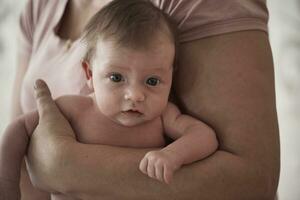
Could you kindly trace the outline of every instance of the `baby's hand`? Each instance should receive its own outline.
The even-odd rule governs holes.
[[[0,178],[0,200],[20,200],[21,196],[20,193],[19,184],[3,179]]]
[[[174,172],[178,169],[179,169],[182,164],[179,160],[177,155],[173,152],[166,150],[162,149],[164,150],[155,151],[151,151],[147,153],[141,161],[140,164],[139,168],[143,173],[148,175],[149,177],[157,179],[162,182],[168,183],[169,185],[173,177]]]

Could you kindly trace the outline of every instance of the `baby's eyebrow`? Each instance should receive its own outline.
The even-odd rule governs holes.
[[[143,69],[144,72],[150,71],[148,72],[154,73],[163,74],[168,72],[173,69],[173,66],[164,67],[162,66],[155,66],[151,67],[147,66],[144,66]],[[112,70],[125,71],[129,71],[133,70],[128,66],[124,65],[111,64],[108,64],[106,70],[110,71]]]
[[[128,69],[128,67],[119,65],[111,65],[111,63],[108,67],[111,69],[122,69],[120,70]]]
[[[172,71],[172,67],[158,67],[150,69],[156,72],[162,73],[166,73],[170,71],[171,69]]]

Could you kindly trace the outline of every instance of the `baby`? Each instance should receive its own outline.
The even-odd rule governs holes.
[[[135,0],[126,1],[120,0],[115,0],[99,11],[90,21],[86,27],[83,36],[88,51],[81,63],[86,75],[88,85],[92,92],[89,96],[78,96],[74,95],[62,96],[56,99],[56,103],[71,125],[79,142],[90,144],[101,144],[141,148],[157,147],[162,149],[148,152],[141,161],[139,168],[145,174],[160,181],[169,184],[175,171],[183,165],[203,159],[216,151],[218,144],[214,131],[204,123],[190,116],[181,113],[175,104],[168,101],[172,82],[173,66],[175,58],[176,35],[175,30],[167,17],[157,8],[147,1]],[[36,110],[21,116],[10,124],[2,135],[0,157],[0,185],[2,180],[11,180],[12,186],[18,193],[19,176],[22,160],[27,150],[28,141],[38,123],[39,116]],[[164,134],[171,138],[175,141],[166,146]]]

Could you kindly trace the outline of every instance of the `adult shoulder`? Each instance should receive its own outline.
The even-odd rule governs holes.
[[[221,1],[217,0],[202,1],[196,0],[152,0],[155,5],[156,5],[170,16],[174,20],[178,27],[180,33],[179,38],[180,42],[185,42],[199,39],[210,36],[223,34],[231,32],[247,30],[261,30],[267,32],[268,12],[265,0],[246,1],[226,0]]]
[[[22,54],[29,57],[32,51],[34,44],[34,43],[36,36],[36,31],[43,18],[43,16],[48,15],[50,16],[47,18],[52,18],[54,13],[57,11],[56,9],[59,4],[63,4],[64,0],[61,1],[57,0],[28,0],[25,5],[21,13],[19,21],[19,40],[20,46],[18,51]],[[52,9],[52,12],[47,11]]]

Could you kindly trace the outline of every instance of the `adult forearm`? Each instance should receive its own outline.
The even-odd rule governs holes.
[[[130,179],[134,182],[138,181],[138,182],[146,187],[149,178],[140,172],[138,167],[141,160],[147,152],[154,149],[138,149],[118,147],[103,145],[88,145],[75,142],[68,142],[68,144],[58,145],[54,148],[58,151],[63,150],[61,154],[51,153],[47,155],[49,163],[53,164],[46,170],[39,168],[35,169],[34,174],[38,174],[39,186],[48,190],[52,190],[73,196],[75,198],[89,199],[93,197],[97,199],[100,197],[104,199],[118,199],[119,194],[116,193],[116,188],[120,189]],[[136,190],[133,188],[129,187],[128,190]],[[124,188],[124,193],[126,193],[127,188]],[[126,199],[127,194],[123,198],[120,199]],[[131,171],[126,172],[129,168]],[[134,193],[133,191],[128,193]]]
[[[204,160],[184,167],[176,172],[173,180],[170,185],[164,184],[148,177],[141,173],[138,168],[141,159],[148,150],[88,145],[78,144],[63,153],[60,159],[65,160],[53,168],[51,173],[56,174],[56,180],[52,180],[52,184],[60,186],[55,188],[61,192],[71,195],[78,198],[125,199],[149,199],[153,200],[158,199],[202,199],[206,200],[231,199],[272,199],[275,194],[277,183],[277,166],[271,168],[255,160],[239,156],[223,151],[218,151],[212,156]],[[72,157],[69,154],[77,155]],[[64,162],[68,163],[66,166]]]

